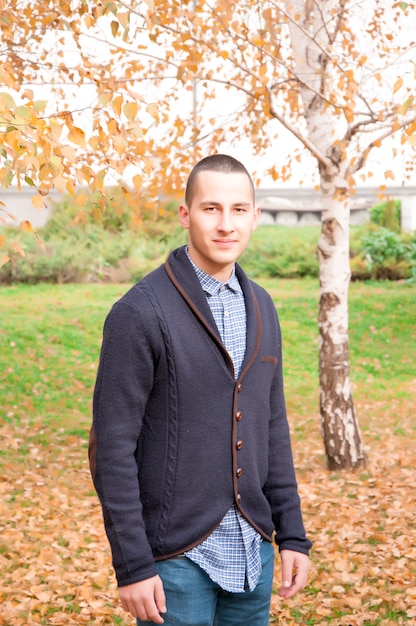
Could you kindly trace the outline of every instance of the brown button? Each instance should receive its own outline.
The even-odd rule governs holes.
[[[236,420],[239,421],[241,420],[243,415],[241,411],[238,411],[235,416]]]
[[[242,477],[240,476],[244,473],[243,472],[242,468],[238,468],[236,471],[236,474],[237,478]]]
[[[237,494],[236,498],[237,502],[240,502],[241,500],[241,495],[239,494]]]
[[[237,391],[240,392],[241,392],[242,388],[242,384],[240,382],[237,386]]]
[[[243,442],[244,441],[241,440],[237,441],[236,445],[236,449],[239,450],[243,447]]]

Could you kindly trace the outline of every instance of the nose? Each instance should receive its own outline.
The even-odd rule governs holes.
[[[231,212],[226,210],[225,210],[220,213],[220,218],[218,222],[217,227],[219,231],[229,233],[234,231],[234,227]]]

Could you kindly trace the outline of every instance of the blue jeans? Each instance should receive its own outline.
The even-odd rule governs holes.
[[[165,621],[163,626],[269,626],[270,605],[274,566],[274,552],[273,545],[263,540],[260,551],[262,564],[262,571],[259,582],[253,591],[246,590],[240,593],[233,593],[222,590],[201,568],[186,557],[175,558],[163,561],[157,563],[158,572],[163,582],[167,604],[167,613],[163,615]],[[137,620],[137,626],[150,626],[153,622]]]

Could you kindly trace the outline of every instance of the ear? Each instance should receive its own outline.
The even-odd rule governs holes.
[[[179,206],[178,211],[179,222],[184,229],[189,229],[189,210],[187,206],[183,204]]]
[[[254,218],[252,226],[252,230],[254,230],[258,227],[261,211],[260,207],[255,207],[254,210]]]

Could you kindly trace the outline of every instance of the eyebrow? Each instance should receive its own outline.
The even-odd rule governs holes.
[[[204,201],[200,203],[200,206],[221,206],[222,204],[221,202],[213,201]],[[232,206],[251,206],[250,202],[241,201],[237,201],[237,202],[232,203]]]

